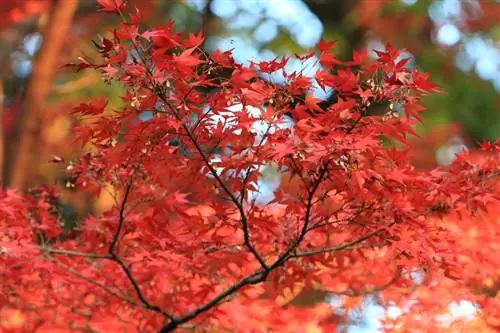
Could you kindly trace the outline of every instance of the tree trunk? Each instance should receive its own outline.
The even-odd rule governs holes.
[[[2,188],[5,186],[4,181],[4,173],[5,155],[5,151],[4,144],[5,146],[4,113],[4,108],[5,98],[3,82],[4,81],[0,80],[0,187]]]
[[[23,107],[21,111],[19,126],[19,141],[13,157],[14,162],[11,177],[10,186],[22,190],[31,184],[29,178],[32,172],[36,172],[38,167],[38,161],[32,164],[32,157],[36,157],[39,150],[37,146],[40,121],[44,103],[50,91],[52,84],[53,78],[59,66],[58,60],[71,24],[73,18],[78,5],[78,0],[57,0],[54,4],[46,27],[43,33],[43,43],[38,53],[33,65],[33,71],[30,78]]]

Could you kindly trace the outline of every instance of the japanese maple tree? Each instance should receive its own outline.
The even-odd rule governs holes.
[[[348,317],[336,314],[326,297],[301,306],[300,295],[321,291],[344,296],[340,306],[345,312],[356,307],[363,295],[380,290],[382,301],[403,306],[419,289],[445,285],[465,286],[479,268],[473,262],[479,258],[488,269],[483,278],[498,279],[497,263],[480,251],[481,239],[468,243],[462,235],[488,222],[492,228],[491,241],[498,237],[498,223],[477,220],[498,197],[499,143],[485,143],[480,157],[471,160],[463,153],[450,167],[418,172],[409,162],[407,137],[413,134],[423,109],[418,103],[425,94],[437,92],[427,73],[407,69],[399,51],[388,44],[373,62],[362,52],[353,52],[353,60],[345,62],[336,59],[332,42],[321,41],[316,50],[297,58],[304,62],[317,54],[320,68],[311,79],[300,71],[288,72],[287,57],[243,65],[235,62],[230,51],[208,54],[202,50],[203,35],[175,33],[172,23],[140,31],[140,13],[124,14],[124,1],[100,0],[104,11],[121,16],[122,22],[109,38],[101,38],[95,43],[103,59],[97,64],[84,59],[73,67],[100,72],[105,81],[119,83],[126,88],[121,109],[109,110],[105,98],[82,103],[73,110],[82,120],[75,128],[75,146],[84,147],[80,158],[69,163],[58,157],[52,160],[65,166],[69,188],[96,196],[112,185],[115,204],[111,210],[85,217],[75,226],[66,225],[57,206],[57,188],[44,185],[23,196],[11,190],[0,193],[0,307],[2,332],[169,332],[174,331],[315,332],[341,330]],[[263,166],[275,165],[285,179],[270,202],[257,202]],[[312,95],[314,81],[323,89],[332,89],[336,97],[329,105]],[[374,104],[387,104],[386,114],[373,116],[367,111]],[[447,301],[467,299],[466,288],[460,293],[448,295]],[[437,304],[428,293],[417,305]],[[271,74],[283,76],[283,84],[274,83]],[[386,322],[388,330],[402,328],[396,323]],[[400,322],[415,323],[403,316]],[[292,118],[293,126],[283,125]]]

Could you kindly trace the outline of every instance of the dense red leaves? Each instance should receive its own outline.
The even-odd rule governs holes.
[[[14,193],[0,194],[1,271],[2,282],[2,314],[8,319],[1,329],[9,331],[61,331],[166,332],[196,327],[198,331],[287,332],[309,332],[332,331],[349,317],[334,315],[324,298],[311,303],[309,309],[295,308],[299,295],[315,289],[344,296],[341,307],[349,313],[366,293],[385,290],[383,301],[404,305],[414,287],[434,288],[436,282],[452,280],[462,287],[474,276],[463,274],[465,267],[477,272],[476,258],[485,260],[475,243],[463,241],[468,225],[446,216],[460,214],[472,227],[480,222],[468,215],[477,215],[498,198],[498,145],[491,144],[476,161],[461,157],[450,167],[420,173],[409,163],[408,154],[396,144],[383,144],[380,136],[407,144],[422,111],[418,99],[435,88],[426,74],[408,70],[398,58],[399,52],[388,44],[375,63],[366,63],[366,53],[354,53],[352,61],[342,63],[328,50],[333,46],[323,41],[318,48],[322,68],[311,79],[300,72],[286,72],[287,58],[253,63],[248,67],[235,63],[229,52],[208,55],[199,48],[202,36],[174,33],[172,24],[140,32],[134,18],[113,32],[114,39],[103,39],[98,47],[103,59],[98,65],[84,62],[76,67],[95,69],[107,80],[124,85],[127,91],[118,110],[107,110],[106,100],[96,100],[76,106],[75,111],[83,120],[75,129],[75,139],[86,147],[80,158],[67,165],[68,186],[95,196],[112,187],[115,205],[111,210],[86,217],[70,232],[64,229],[54,192],[44,187],[24,199]],[[255,193],[264,190],[260,182],[262,167],[273,165],[286,175],[270,202],[255,200]],[[337,101],[325,106],[312,95],[314,79],[323,89],[333,89]],[[370,104],[388,104],[384,115],[368,117]],[[265,80],[266,74],[275,72],[286,80],[282,86]],[[288,115],[294,116],[294,127],[283,126]],[[422,272],[424,283],[411,277],[414,271]],[[111,11],[116,11],[111,2],[100,1]],[[486,274],[494,275],[492,260]],[[405,112],[396,112],[395,103]]]

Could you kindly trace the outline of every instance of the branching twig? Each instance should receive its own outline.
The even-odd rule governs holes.
[[[244,239],[244,244],[260,264],[261,268],[228,287],[204,304],[179,317],[172,315],[155,305],[150,304],[143,294],[137,282],[134,278],[130,270],[115,252],[115,248],[124,222],[125,205],[130,191],[131,184],[127,187],[124,197],[120,206],[119,221],[117,229],[110,244],[108,251],[112,259],[120,266],[127,276],[141,302],[140,306],[162,313],[170,320],[159,332],[166,333],[172,331],[203,313],[210,310],[226,300],[243,287],[260,283],[266,280],[270,272],[280,266],[284,265],[289,259],[315,255],[320,253],[340,251],[353,247],[376,235],[380,230],[375,231],[357,239],[339,246],[320,250],[296,253],[297,249],[304,239],[310,227],[312,211],[315,204],[313,200],[320,185],[328,171],[328,162],[319,170],[315,183],[309,186],[307,181],[305,186],[309,187],[304,222],[297,236],[288,247],[272,264],[268,265],[252,244],[247,217],[243,205],[243,201],[234,194],[226,183],[219,175],[217,171],[210,161],[209,156],[203,149],[189,126],[175,107],[171,104],[165,91],[155,82],[153,73],[132,35],[131,42],[147,73],[152,90],[170,111],[172,115],[179,123],[218,185],[239,210]],[[360,120],[359,118],[345,134],[349,134]],[[249,171],[243,180],[246,187]],[[121,12],[122,21],[128,22]]]
[[[297,238],[276,260],[272,265],[265,266],[231,286],[208,302],[194,310],[183,316],[171,321],[158,332],[165,333],[171,332],[181,324],[186,322],[194,318],[201,313],[209,310],[216,306],[225,299],[243,287],[248,285],[255,284],[265,281],[270,272],[276,268],[282,265],[289,259],[318,254],[313,251],[291,255],[301,243],[308,231],[312,209],[314,196],[320,184],[327,173],[329,161],[325,164],[312,188],[309,192],[305,216],[304,220],[304,224]],[[378,231],[371,233],[356,240],[342,245],[335,248],[323,249],[333,252],[347,249],[360,243],[374,236]],[[239,207],[242,207],[236,200],[235,204]],[[230,196],[232,199],[234,196],[229,190]],[[218,176],[214,169],[213,175],[217,175],[217,180]],[[206,167],[212,167],[208,162]],[[193,144],[197,145],[193,137]],[[176,109],[170,106],[172,110]],[[222,186],[223,182],[220,180]]]
[[[244,241],[246,246],[253,255],[264,269],[267,270],[268,268],[267,264],[255,248],[252,243],[250,237],[250,230],[249,230],[247,217],[245,212],[243,206],[235,195],[231,191],[220,177],[215,169],[208,159],[206,155],[203,151],[196,139],[192,134],[187,126],[183,122],[182,126],[189,138],[192,143],[195,147],[211,174],[216,180],[219,185],[223,190],[229,197],[231,201],[235,204],[240,214],[240,218],[244,235]],[[162,94],[162,99],[170,108],[178,120],[181,120],[180,117],[173,107],[168,102],[165,96]]]
[[[41,250],[46,253],[53,254],[59,254],[63,255],[72,256],[82,257],[94,259],[112,259],[112,256],[108,255],[81,252],[69,250],[61,249],[56,249],[44,247],[40,247],[40,251]]]
[[[290,254],[293,253],[300,244],[304,238],[308,231],[309,226],[310,222],[314,196],[320,184],[327,173],[328,169],[329,162],[327,162],[319,173],[318,178],[309,192],[303,226],[297,238],[278,258],[271,267],[276,267],[280,265],[286,261]]]
[[[165,104],[171,111],[174,117],[180,122],[183,129],[196,150],[200,155],[203,161],[218,184],[236,206],[239,212],[244,236],[244,241],[246,246],[265,270],[269,269],[268,268],[267,264],[251,242],[247,218],[243,206],[238,199],[227,186],[225,182],[222,180],[204,152],[200,145],[187,125],[183,122],[182,118],[174,107],[170,103],[164,91],[155,83],[153,74],[142,54],[142,53],[137,44],[132,36],[130,36],[132,45],[146,70],[150,83],[156,94]],[[119,12],[122,19],[125,23],[127,21],[123,14]]]
[[[180,325],[187,322],[200,314],[209,310],[221,303],[225,299],[236,292],[243,287],[265,281],[268,275],[269,271],[275,269],[289,259],[300,258],[327,252],[335,252],[345,250],[352,248],[366,240],[374,236],[379,232],[392,225],[396,222],[393,222],[385,227],[368,234],[353,241],[339,246],[316,251],[311,251],[293,254],[289,254],[285,255],[285,253],[294,251],[287,251],[270,266],[268,271],[261,268],[248,276],[242,279],[219,294],[203,305],[188,313],[171,321],[158,332],[161,333],[166,333],[171,332]]]
[[[310,256],[320,254],[341,251],[349,248],[373,237],[383,230],[384,230],[392,226],[395,222],[395,221],[382,228],[380,228],[370,233],[355,240],[335,247],[325,248],[322,249],[303,252],[293,254],[291,257],[297,258]]]
[[[370,209],[373,205],[373,204],[367,207],[363,205],[361,205],[353,215],[347,218],[340,219],[336,219],[332,221],[328,221],[329,219],[330,218],[323,219],[308,228],[308,231],[310,231],[321,227],[338,223],[347,222],[352,222],[361,215],[361,213],[366,209]],[[332,214],[330,216],[334,215],[340,212],[344,208],[345,204],[343,206],[338,209]]]
[[[132,187],[132,183],[131,182],[126,186],[124,196],[120,205],[119,210],[119,222],[117,228],[110,244],[108,250],[111,256],[115,256],[114,249],[115,247],[122,229],[124,222],[124,214],[126,203]]]
[[[148,308],[144,305],[132,299],[125,295],[119,293],[113,290],[106,286],[101,284],[90,278],[80,273],[71,267],[62,263],[51,257],[47,259],[52,262],[58,266],[63,267],[67,271],[79,278],[95,286],[124,301],[132,305],[139,306],[139,307]]]
[[[255,157],[252,161],[252,164],[247,170],[245,177],[244,176],[242,187],[240,193],[240,204],[243,204],[244,199],[244,195],[247,187],[254,161],[255,161]],[[257,156],[260,150],[272,127],[272,126],[270,123],[263,135],[254,153],[254,157],[255,156]]]
[[[141,290],[139,285],[133,276],[131,270],[127,267],[123,261],[115,252],[115,247],[124,224],[125,220],[125,209],[128,198],[131,191],[132,186],[132,182],[129,182],[125,189],[125,192],[119,208],[119,220],[117,228],[108,249],[108,252],[110,256],[110,260],[112,260],[118,264],[121,268],[127,277],[127,278],[132,285],[135,291],[143,306],[146,308],[162,314],[168,318],[172,320],[175,318],[172,314],[161,309],[161,307],[156,305],[151,304],[146,298]]]
[[[298,237],[286,251],[271,265],[266,268],[261,268],[250,275],[244,278],[221,293],[208,302],[176,320],[172,320],[158,332],[161,333],[167,333],[172,331],[178,327],[178,325],[186,322],[194,318],[199,314],[209,310],[217,305],[226,298],[245,286],[259,283],[265,281],[270,271],[284,264],[286,260],[290,258],[290,253],[292,253],[304,238],[309,224],[312,205],[314,195],[328,168],[328,164],[326,164],[320,174],[315,184],[309,193],[308,204],[306,211],[305,221],[301,231]]]
[[[170,321],[170,322],[159,331],[159,333],[166,333],[171,332],[175,329],[180,325],[194,318],[200,314],[204,312],[209,310],[217,305],[229,296],[233,294],[240,289],[245,286],[262,282],[266,279],[267,275],[267,271],[261,268],[228,288],[213,298],[208,302],[183,316]]]

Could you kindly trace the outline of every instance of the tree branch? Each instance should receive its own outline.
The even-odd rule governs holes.
[[[3,123],[4,115],[4,100],[5,102],[4,85],[2,80],[0,77],[0,188],[3,188],[5,185],[5,178],[4,180],[5,172],[5,161],[6,157],[5,154],[6,130],[4,127],[4,121]]]
[[[200,155],[203,161],[216,181],[222,189],[229,197],[231,201],[235,204],[240,214],[240,222],[241,222],[244,235],[244,241],[246,246],[265,270],[269,269],[266,263],[254,246],[251,241],[250,233],[248,225],[248,220],[242,204],[240,203],[238,199],[231,191],[220,177],[191,131],[187,125],[183,121],[179,114],[169,101],[164,91],[155,83],[153,74],[142,54],[142,50],[140,49],[132,36],[130,36],[132,44],[142,63],[146,70],[148,77],[156,95],[160,98],[171,111],[174,116],[182,125],[183,129],[196,150]],[[121,18],[126,24],[127,20],[120,10],[119,13]]]
[[[260,269],[250,275],[242,279],[238,282],[228,288],[213,298],[208,302],[183,316],[170,321],[170,322],[159,331],[159,333],[166,333],[171,332],[175,329],[180,325],[194,318],[200,314],[209,310],[217,305],[221,302],[226,298],[234,293],[243,287],[248,285],[260,283],[266,279],[268,270]]]
[[[309,223],[312,206],[313,197],[328,168],[328,162],[321,171],[315,184],[309,193],[308,204],[306,210],[305,222],[298,238],[293,243],[273,264],[266,268],[259,269],[250,275],[242,279],[215,297],[210,301],[176,320],[172,320],[158,332],[161,333],[167,333],[172,331],[178,327],[178,325],[186,322],[194,318],[201,313],[209,310],[217,305],[226,298],[243,287],[248,285],[255,284],[265,281],[270,272],[271,271],[279,266],[284,264],[286,260],[290,258],[289,254],[294,251],[303,239],[306,233]]]
[[[177,328],[180,325],[187,322],[200,314],[209,310],[221,303],[225,299],[243,287],[253,284],[257,284],[265,281],[270,271],[285,263],[287,260],[295,258],[301,258],[327,252],[335,252],[349,249],[376,235],[379,232],[393,225],[395,221],[384,227],[355,240],[336,247],[333,247],[315,251],[311,251],[287,255],[286,253],[292,251],[287,251],[269,267],[269,270],[260,269],[242,279],[219,294],[203,305],[185,315],[172,320],[158,332],[161,333],[166,333],[171,332]]]
[[[62,249],[56,249],[44,247],[39,247],[41,251],[51,254],[59,254],[63,255],[72,256],[82,257],[94,259],[112,259],[113,257],[109,255],[105,255],[92,253],[89,253],[74,251]]]
[[[126,193],[120,208],[120,219],[117,231],[110,245],[109,251],[114,260],[120,265],[134,287],[138,296],[145,307],[164,313],[170,320],[159,332],[164,333],[170,332],[204,312],[211,310],[243,287],[265,281],[271,271],[276,268],[285,264],[286,260],[312,255],[326,251],[333,252],[343,250],[356,245],[375,235],[379,230],[362,237],[354,241],[332,248],[300,253],[295,253],[297,248],[301,244],[309,230],[315,195],[328,170],[329,160],[320,169],[316,180],[309,190],[303,224],[297,236],[273,264],[267,265],[251,242],[250,231],[246,214],[243,207],[242,200],[235,195],[219,175],[188,125],[184,121],[182,116],[170,102],[166,92],[155,82],[153,73],[144,57],[142,51],[131,35],[132,44],[146,71],[152,90],[171,112],[173,116],[180,124],[189,139],[218,185],[223,190],[239,211],[244,237],[244,244],[254,256],[262,267],[227,288],[204,304],[181,316],[175,317],[148,303],[131,273],[118,256],[113,252],[122,226],[124,222],[123,212],[128,193]],[[358,119],[347,132],[346,136],[358,124]],[[123,21],[127,23],[124,15],[120,13]]]
[[[126,203],[132,187],[132,183],[131,182],[126,185],[124,196],[120,205],[119,210],[119,222],[116,230],[108,249],[109,254],[112,256],[114,255],[114,249],[118,240],[122,228],[124,223],[124,214]]]
[[[108,288],[107,286],[101,285],[79,273],[70,267],[61,263],[54,259],[52,261],[67,269],[71,273],[103,289],[113,295],[134,305],[138,305],[144,308],[160,313],[171,320],[176,318],[168,312],[162,310],[159,306],[151,304],[146,298],[142,292],[139,285],[133,276],[133,274],[123,261],[115,252],[116,245],[125,221],[125,208],[132,188],[132,184],[131,182],[126,186],[124,195],[119,208],[119,220],[118,225],[108,249],[109,255],[103,255],[60,249],[53,249],[45,247],[41,247],[41,250],[47,253],[75,256],[97,259],[105,259],[113,261],[119,265],[134,289],[137,296],[141,302],[137,302]]]
[[[219,185],[223,190],[229,197],[231,201],[235,204],[240,214],[240,219],[244,235],[244,241],[246,246],[265,270],[269,269],[265,261],[264,260],[252,244],[249,230],[247,217],[245,212],[243,206],[235,195],[231,191],[226,185],[224,181],[220,178],[217,172],[208,159],[208,158],[201,148],[199,144],[192,134],[187,126],[183,122],[182,126],[191,141],[200,155],[201,155],[202,159],[212,175],[216,180]],[[177,119],[181,120],[174,108],[170,105],[171,110],[173,111]],[[163,101],[169,104],[166,98],[162,98]]]
[[[119,210],[119,220],[117,228],[110,244],[108,250],[110,257],[109,259],[114,261],[121,267],[122,271],[126,274],[127,278],[132,285],[138,297],[145,308],[150,309],[154,311],[162,314],[172,320],[176,318],[173,315],[166,311],[162,310],[160,306],[151,304],[146,298],[142,292],[140,287],[129,268],[125,264],[122,260],[115,252],[115,247],[124,224],[125,220],[125,208],[132,186],[132,182],[129,182],[125,190],[124,196],[120,205]]]
[[[243,181],[242,188],[240,192],[240,205],[242,205],[244,200],[244,195],[247,187],[254,161],[255,161],[255,156],[257,156],[260,150],[272,127],[272,126],[273,125],[269,124],[260,141],[254,153],[254,158],[252,161],[252,165],[248,168],[245,176]]]
[[[297,239],[291,244],[288,248],[270,267],[276,267],[280,265],[285,262],[291,253],[293,253],[300,244],[308,231],[308,227],[309,227],[314,196],[319,186],[322,181],[328,170],[329,160],[324,166],[312,188],[309,192],[304,220],[304,224]]]
[[[97,287],[102,289],[112,295],[132,305],[139,306],[139,307],[148,308],[144,305],[132,299],[125,295],[119,293],[113,290],[106,286],[101,284],[90,278],[80,273],[71,267],[62,263],[51,257],[47,259],[52,262],[58,266],[63,267],[67,271],[85,281]]]
[[[373,205],[372,203],[369,207],[364,207],[364,205],[361,205],[353,215],[347,218],[340,219],[336,219],[332,221],[328,221],[330,217],[338,213],[344,209],[344,205],[334,212],[328,217],[310,226],[307,231],[309,232],[309,231],[326,226],[338,223],[347,222],[353,222],[356,218],[360,216],[363,211],[372,207]]]
[[[364,241],[367,240],[376,235],[381,231],[386,229],[392,226],[396,222],[394,221],[388,225],[382,228],[380,228],[370,233],[355,240],[335,247],[325,248],[317,250],[302,252],[291,255],[292,258],[298,258],[316,255],[326,253],[335,252],[347,249]]]

